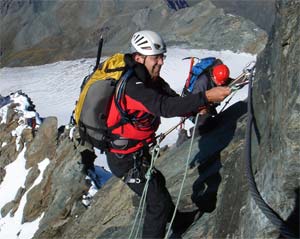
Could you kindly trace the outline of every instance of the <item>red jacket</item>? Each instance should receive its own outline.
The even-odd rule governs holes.
[[[136,120],[134,123],[127,123],[112,130],[112,134],[117,138],[128,139],[129,144],[116,147],[113,143],[109,151],[112,152],[122,154],[126,154],[134,152],[143,147],[145,143],[150,143],[155,141],[155,133],[159,126],[160,122],[160,116],[168,118],[169,117],[184,116],[196,111],[197,112],[200,107],[207,104],[207,100],[205,96],[202,92],[184,97],[179,96],[176,92],[172,90],[168,84],[160,77],[154,81],[151,78],[145,66],[134,61],[131,55],[127,54],[125,57],[126,64],[133,69],[133,72],[127,80],[124,97],[121,103],[121,107],[130,115],[134,115]],[[107,122],[108,127],[111,127],[120,122],[121,116],[114,101],[112,101],[109,110]]]

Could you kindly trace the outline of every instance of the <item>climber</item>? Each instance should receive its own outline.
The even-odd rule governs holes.
[[[165,59],[167,49],[164,41],[158,33],[147,30],[134,33],[131,42],[131,54],[125,54],[125,62],[133,71],[132,75],[128,78],[123,99],[120,105],[128,114],[131,120],[119,127],[115,127],[112,131],[113,139],[110,144],[107,154],[108,165],[112,173],[121,179],[137,194],[141,196],[146,182],[145,175],[150,163],[151,157],[148,144],[155,143],[155,133],[160,123],[160,117],[171,117],[188,115],[216,102],[220,102],[231,93],[229,87],[218,86],[208,90],[182,97],[170,88],[168,84],[160,76],[160,71]],[[146,212],[144,220],[143,233],[143,238],[163,238],[165,234],[166,225],[170,220],[173,214],[175,208],[170,195],[166,187],[165,178],[159,170],[154,168],[149,184],[146,202]],[[197,216],[201,214],[198,210],[189,212],[177,212],[172,227],[173,233],[179,235],[184,232]],[[120,110],[112,100],[109,109],[107,123],[108,127],[116,124],[121,120]]]
[[[219,59],[211,58],[209,59],[213,59],[212,65],[203,70],[198,76],[192,75],[196,78],[184,86],[182,95],[185,96],[192,94],[197,94],[200,92],[204,92],[217,86],[227,86],[232,80],[229,75],[230,75],[230,69]],[[212,118],[217,114],[216,107],[220,104],[217,102],[213,102],[201,108],[201,110],[193,113],[193,116],[188,118],[193,122],[195,121],[195,115],[199,112],[200,114],[197,124],[197,129],[196,134],[202,134],[212,129],[214,125]],[[201,64],[201,62],[197,64]]]

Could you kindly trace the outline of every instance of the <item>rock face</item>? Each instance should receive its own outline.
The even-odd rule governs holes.
[[[143,29],[150,29],[160,32],[164,37],[168,45],[181,45],[191,48],[199,48],[219,50],[224,49],[247,52],[255,54],[262,50],[266,42],[267,37],[266,33],[249,20],[225,13],[221,8],[216,8],[210,0],[198,1],[190,1],[190,7],[175,11],[169,8],[164,0],[128,1],[119,1],[115,0],[105,1],[34,1],[30,0],[18,1],[5,0],[0,2],[1,18],[1,33],[0,37],[1,43],[1,66],[17,66],[43,64],[60,60],[75,59],[83,57],[95,57],[97,52],[97,46],[101,34],[105,40],[103,51],[104,56],[119,51],[128,51],[130,38],[134,32]],[[259,8],[255,9],[260,12]]]
[[[6,123],[0,124],[0,183],[5,175],[5,167],[10,164],[26,145],[26,166],[29,170],[24,188],[19,189],[13,201],[7,203],[1,210],[1,216],[13,215],[19,205],[20,200],[26,193],[27,201],[24,210],[22,222],[30,222],[42,216],[34,238],[125,238],[129,235],[137,209],[139,199],[118,179],[112,178],[98,191],[89,207],[85,208],[81,202],[81,197],[88,188],[79,164],[80,156],[70,139],[68,129],[58,136],[55,128],[56,118],[48,118],[42,126],[30,137],[31,132],[23,132],[20,142],[20,148],[16,150],[16,138],[9,133],[18,126],[18,117],[12,104]],[[300,168],[299,155],[300,151],[299,140],[300,131],[299,118],[300,103],[299,88],[299,75],[300,3],[296,0],[276,0],[277,9],[275,24],[265,50],[258,56],[255,80],[253,87],[253,106],[255,127],[252,131],[252,161],[255,180],[260,193],[269,206],[274,209],[287,224],[291,233],[299,238],[299,174]],[[180,199],[179,208],[183,210],[198,207],[206,213],[185,233],[184,238],[277,238],[282,231],[271,223],[255,203],[250,193],[246,175],[246,164],[244,153],[247,103],[238,102],[220,115],[213,130],[195,139],[191,151],[191,163]],[[165,175],[168,187],[175,201],[178,197],[190,144],[190,140],[185,142],[178,149],[174,146],[162,152],[156,165]],[[32,182],[40,175],[38,165],[45,157],[49,157],[49,163],[39,184],[32,187]]]
[[[253,139],[254,143],[253,149],[254,167],[257,171],[256,175],[259,189],[260,188],[265,199],[280,216],[292,224],[292,228],[297,232],[299,238],[299,179],[299,157],[300,153],[299,136],[300,130],[299,113],[300,105],[299,88],[300,78],[299,67],[300,61],[297,55],[300,54],[300,30],[299,26],[300,22],[300,1],[277,1],[276,5],[277,9],[275,25],[272,32],[272,37],[269,41],[265,50],[258,58],[258,63],[257,74],[258,82],[254,84],[254,112],[257,128],[257,132]],[[252,225],[257,231],[257,237],[270,234],[263,234],[263,230],[257,230],[259,225],[253,221],[258,214],[258,210],[256,208],[253,213],[248,216],[253,219]],[[264,230],[270,230],[270,225],[266,224]],[[247,235],[251,235],[249,231]]]
[[[268,32],[270,32],[274,22],[275,14],[275,0],[269,0],[265,1],[259,0],[232,0],[228,1],[218,0],[212,0],[213,4],[219,8],[223,8],[226,13],[232,14],[243,17],[252,21],[258,26]]]

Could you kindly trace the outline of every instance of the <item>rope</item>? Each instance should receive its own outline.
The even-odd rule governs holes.
[[[228,97],[228,99],[225,103],[221,110],[220,110],[219,114],[223,112],[226,107],[235,95],[244,85],[249,84],[249,79],[248,81],[249,76],[249,72],[245,73],[245,72],[241,74],[227,86],[230,87],[232,94],[231,94],[224,99],[225,101]],[[254,69],[253,67],[252,70]]]
[[[152,154],[151,163],[147,172],[145,176],[146,180],[145,186],[140,200],[139,205],[131,231],[129,236],[128,239],[135,238],[137,238],[141,225],[142,218],[143,216],[146,200],[147,190],[148,192],[149,181],[151,177],[152,170],[160,152],[160,148],[159,146],[161,141],[172,131],[180,124],[184,122],[186,118],[184,118],[180,123],[173,127],[163,134],[158,137],[157,138],[157,143],[153,148]],[[135,235],[133,238],[134,230],[136,230]],[[138,220],[138,225],[136,228],[137,222]]]
[[[167,232],[164,238],[167,239],[168,236],[170,232],[176,213],[179,203],[183,188],[186,178],[188,169],[189,167],[189,163],[191,155],[192,147],[195,135],[195,132],[197,127],[194,127],[193,130],[192,137],[189,149],[188,155],[185,166],[185,170],[184,175],[179,192],[175,207],[171,221],[169,225],[168,231]],[[198,113],[195,120],[195,126],[197,125],[199,116],[199,113]]]
[[[248,90],[248,114],[247,112],[248,118],[246,132],[246,147],[245,151],[246,165],[246,170],[250,192],[255,202],[263,213],[271,222],[273,224],[277,227],[282,235],[287,238],[294,238],[297,236],[293,233],[292,233],[289,227],[279,215],[266,203],[258,191],[254,176],[253,174],[251,158],[251,133],[253,121],[254,115],[253,117],[252,92],[252,88],[253,72],[252,70],[251,75],[249,80],[250,82]]]
[[[140,230],[142,218],[143,218],[144,209],[146,201],[146,199],[149,183],[155,162],[156,161],[158,157],[160,152],[160,148],[159,143],[160,145],[160,139],[158,139],[157,143],[154,147],[152,153],[151,162],[146,174],[145,175],[146,181],[142,195],[140,200],[139,205],[132,228],[130,234],[128,238],[129,239],[133,238],[134,239],[138,238],[138,234]],[[138,225],[136,228],[137,220],[138,221]],[[135,230],[135,234],[134,237],[132,237],[134,233]]]
[[[233,90],[235,91],[231,94],[231,96],[224,104],[224,105],[218,114],[222,113],[228,104],[237,92],[237,90]]]

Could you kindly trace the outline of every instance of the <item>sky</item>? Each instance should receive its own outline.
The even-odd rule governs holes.
[[[84,77],[91,72],[95,63],[95,59],[80,59],[72,61],[62,61],[44,65],[23,67],[5,68],[0,68],[0,95],[5,96],[20,89],[29,96],[36,106],[36,110],[41,117],[56,116],[58,119],[58,126],[68,124],[72,110],[74,109],[74,104],[79,94],[80,86]],[[221,59],[230,68],[230,77],[234,78],[238,76],[249,62],[256,60],[256,56],[245,53],[236,53],[229,51],[212,51],[197,49],[190,49],[170,48],[167,53],[167,57],[164,65],[162,69],[161,75],[170,85],[176,92],[180,94],[188,74],[190,61],[181,59],[190,56],[194,56],[201,58],[213,56]],[[38,228],[38,224],[43,215],[31,223],[22,223],[23,209],[26,203],[26,195],[30,189],[41,182],[44,171],[50,162],[46,157],[39,165],[40,175],[35,181],[31,188],[26,191],[20,202],[19,207],[12,218],[9,212],[3,219],[0,215],[0,238],[20,238],[24,239],[31,238]],[[20,187],[24,187],[25,180],[29,169],[25,169],[25,164],[26,160],[25,156],[26,144],[15,161],[5,167],[6,174],[0,186],[0,211],[5,204],[14,199],[17,192]],[[165,132],[172,127],[179,123],[180,118],[162,118],[162,123],[157,133]],[[227,107],[238,101],[247,99],[247,86],[237,92],[231,100]],[[171,145],[176,142],[178,131],[175,130],[164,139],[160,146]],[[25,110],[26,106],[26,100],[19,96],[14,99],[20,103],[18,110],[22,112],[25,117],[29,116],[33,113]],[[96,151],[97,155],[96,164],[109,170],[106,161],[105,156]],[[12,134],[18,139],[26,125],[20,123],[20,125]],[[7,108],[3,107],[0,110],[0,117],[5,118]],[[94,185],[90,190],[91,197],[96,193]],[[192,127],[192,123],[186,121],[186,128]],[[20,147],[17,139],[16,146],[16,151]],[[6,122],[3,118],[0,124]],[[0,147],[4,147],[4,142]],[[224,102],[219,108],[223,107]],[[17,173],[18,177],[14,177]]]

